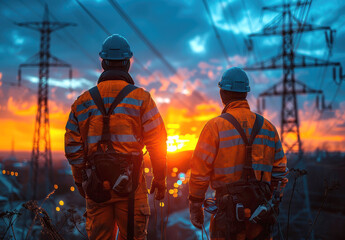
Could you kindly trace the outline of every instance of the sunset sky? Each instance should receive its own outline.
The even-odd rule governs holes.
[[[204,124],[210,119],[220,114],[222,109],[217,84],[222,74],[228,67],[235,66],[246,67],[258,60],[264,60],[280,53],[281,37],[254,38],[254,52],[247,51],[244,41],[248,34],[256,32],[277,15],[272,12],[263,12],[264,1],[220,0],[208,1],[212,15],[229,57],[230,66],[226,62],[204,6],[201,0],[172,1],[168,0],[119,0],[118,2],[146,37],[176,70],[178,74],[173,74],[145,44],[110,5],[107,0],[80,0],[105,27],[109,32],[122,34],[128,39],[135,57],[149,69],[149,73],[141,68],[134,59],[130,71],[136,84],[150,91],[162,113],[168,132],[171,151],[193,149]],[[42,21],[45,0],[20,1],[16,0],[1,0],[0,5],[0,25],[2,32],[0,39],[0,151],[10,151],[12,138],[15,142],[15,149],[19,151],[31,151],[32,145],[37,98],[38,69],[24,69],[22,87],[12,86],[16,84],[18,66],[39,51],[39,33],[32,30],[16,26],[13,22]],[[63,151],[63,140],[64,130],[71,104],[84,91],[94,86],[102,70],[98,54],[107,35],[82,9],[75,0],[47,1],[51,14],[51,20],[77,23],[77,25],[52,33],[51,53],[72,65],[74,78],[70,84],[66,69],[51,69],[49,99],[52,151]],[[301,126],[301,135],[304,149],[311,150],[318,148],[345,151],[345,83],[340,88],[332,81],[332,68],[311,68],[296,71],[296,78],[313,88],[324,90],[327,104],[333,102],[332,109],[321,113],[315,109],[315,95],[298,96],[298,103]],[[324,32],[307,33],[303,35],[296,52],[337,62],[345,66],[344,58],[345,54],[345,2],[338,0],[325,1],[316,0],[312,2],[307,21],[318,26],[329,26],[337,30],[332,55],[328,53]],[[252,109],[256,111],[256,98],[263,91],[281,80],[281,70],[260,72],[248,72],[252,91],[247,96]],[[271,98],[266,100],[266,109],[263,115],[274,123],[279,130],[281,102],[280,98]],[[278,4],[283,1],[272,0],[269,4]]]

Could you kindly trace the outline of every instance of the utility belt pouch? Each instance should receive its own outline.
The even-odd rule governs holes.
[[[83,176],[84,174],[82,185],[83,189],[86,194],[87,198],[89,198],[95,202],[98,203],[106,202],[106,201],[110,200],[111,196],[110,192],[103,189],[103,183],[98,177],[95,168],[87,168],[82,171],[84,171]]]

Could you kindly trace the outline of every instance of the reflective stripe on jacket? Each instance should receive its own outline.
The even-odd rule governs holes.
[[[166,160],[166,145],[167,135],[163,121],[155,103],[148,92],[141,88],[137,88],[126,96],[116,108],[110,118],[110,127],[111,139],[114,149],[122,153],[138,155],[142,150],[145,144],[150,156],[154,174],[165,172]],[[65,155],[72,167],[73,174],[73,167],[79,168],[84,166],[85,162],[84,155],[84,150],[87,146],[88,156],[96,151],[97,143],[101,138],[102,133],[103,117],[92,99],[89,91],[86,91],[73,103],[66,127],[65,140]],[[121,80],[108,80],[98,83],[98,88],[107,110],[117,95],[128,83]],[[75,181],[81,181],[81,179],[75,179]]]
[[[240,135],[232,124],[220,117],[216,117],[208,122],[202,131],[192,158],[191,176],[189,186],[190,195],[195,198],[203,199],[210,182],[212,188],[215,189],[227,183],[231,183],[240,180],[245,159],[245,145]],[[266,118],[262,128],[254,141],[252,153],[253,163],[252,165],[257,179],[265,181],[273,184],[285,177],[288,173],[286,156],[285,156],[279,136],[275,128]],[[248,104],[246,100],[232,102],[228,104],[225,111],[233,115],[241,125],[248,137],[249,137],[256,118],[255,113],[251,112]]]

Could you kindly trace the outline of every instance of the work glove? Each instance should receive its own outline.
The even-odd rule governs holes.
[[[190,200],[189,202],[190,216],[191,223],[197,228],[201,230],[204,222],[204,210],[202,206],[203,204],[203,202],[194,202]]]
[[[166,190],[166,181],[165,179],[161,180],[155,180],[155,178],[154,177],[151,183],[150,194],[153,194],[155,191],[155,198],[156,200],[160,200],[164,199],[165,194]],[[158,189],[157,190],[157,191],[154,190]]]
[[[85,194],[84,190],[82,186],[82,183],[79,183],[75,182],[75,184],[77,187],[79,194],[84,198],[85,198]]]

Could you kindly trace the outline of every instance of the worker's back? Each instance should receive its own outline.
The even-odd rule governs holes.
[[[245,145],[240,135],[233,125],[221,117],[216,117],[208,122],[205,126],[202,132],[197,146],[193,155],[193,175],[198,179],[209,178],[212,188],[215,189],[226,184],[240,180],[245,159]],[[257,179],[270,183],[272,177],[279,177],[286,174],[286,160],[279,137],[275,128],[269,121],[265,119],[262,127],[254,141],[252,153],[253,164],[252,165]],[[251,112],[246,100],[231,102],[224,111],[234,116],[240,124],[249,138],[256,118],[255,113]],[[198,180],[197,182],[191,181],[191,196],[194,188],[197,193],[200,190],[207,189],[209,183],[201,184]]]
[[[165,139],[165,131],[163,122],[154,102],[151,98],[149,93],[141,88],[137,88],[126,96],[116,108],[110,118],[110,129],[111,139],[114,149],[123,153],[130,153],[134,155],[141,153],[145,142],[154,140],[150,138],[150,135],[157,137],[159,134]],[[88,141],[88,156],[96,151],[97,147],[97,142],[101,139],[103,126],[103,116],[93,101],[89,91],[86,91],[76,100],[72,107],[72,111],[75,116],[70,117],[70,125],[74,124],[73,117],[77,120],[78,125],[82,138]],[[114,81],[109,81],[100,82],[97,86],[106,108],[109,108],[117,95],[128,83],[120,80]],[[152,134],[153,131],[157,134]]]

